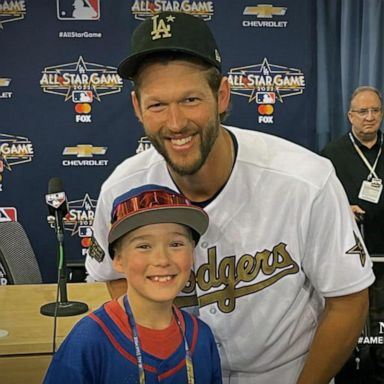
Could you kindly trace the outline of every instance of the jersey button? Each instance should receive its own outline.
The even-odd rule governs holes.
[[[207,248],[208,246],[208,242],[204,241],[201,243],[201,248]]]
[[[216,312],[216,308],[212,308],[214,307],[210,308],[209,312],[212,314],[215,314]]]

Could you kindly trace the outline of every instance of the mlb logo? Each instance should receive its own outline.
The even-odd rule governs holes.
[[[257,104],[275,104],[276,96],[274,92],[257,92],[256,95]]]
[[[72,101],[75,103],[92,103],[93,99],[93,92],[91,91],[73,91],[72,96]]]
[[[0,222],[4,222],[17,221],[17,213],[16,208],[12,207],[0,207]]]
[[[56,209],[60,207],[66,201],[66,197],[64,192],[60,192],[52,194],[47,194],[46,197],[46,203]]]
[[[79,226],[79,237],[92,237],[93,233],[92,228],[87,226]]]
[[[57,16],[59,20],[100,20],[100,0],[57,0]]]

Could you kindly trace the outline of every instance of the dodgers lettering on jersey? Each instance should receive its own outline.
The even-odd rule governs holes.
[[[226,313],[231,312],[235,309],[236,301],[240,297],[252,294],[268,287],[286,275],[298,273],[299,267],[286,250],[286,244],[281,243],[273,247],[272,251],[265,250],[261,252],[257,252],[253,255],[249,254],[245,254],[237,258],[234,256],[222,258],[218,263],[217,247],[212,247],[207,250],[208,258],[208,262],[203,264],[192,274],[187,286],[183,291],[186,294],[195,293],[197,284],[202,292],[208,292],[214,288],[223,286],[222,290],[213,292],[205,295],[201,295],[197,304],[196,296],[181,296],[176,301],[178,306],[182,307],[186,307],[198,305],[201,307],[211,304],[216,303],[221,312]],[[252,284],[241,287],[238,285],[243,282],[245,283],[252,282]],[[259,275],[264,277],[255,283]]]

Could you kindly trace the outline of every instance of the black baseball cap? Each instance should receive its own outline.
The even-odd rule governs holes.
[[[221,70],[221,59],[218,48],[212,33],[205,21],[198,17],[190,14],[175,12],[161,12],[147,19],[138,26],[134,31],[131,38],[131,51],[128,57],[119,64],[118,73],[122,78],[131,79],[136,73],[144,58],[155,53],[178,52],[188,54],[197,57]]]
[[[169,188],[159,185],[149,184],[131,190],[123,194],[114,200],[111,216],[111,226],[108,237],[110,258],[114,258],[113,245],[114,242],[128,233],[140,227],[151,224],[164,223],[175,223],[184,225],[190,228],[194,239],[197,244],[200,237],[207,229],[209,220],[207,214],[201,207],[194,205],[185,197],[179,193]]]

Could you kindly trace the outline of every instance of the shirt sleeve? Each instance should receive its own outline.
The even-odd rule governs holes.
[[[354,218],[344,190],[333,169],[323,188],[319,192],[313,202],[308,223],[308,234],[305,246],[305,255],[303,261],[303,269],[311,282],[324,297],[333,297],[351,294],[363,290],[372,284],[374,280],[371,261]]]
[[[124,278],[124,275],[115,271],[112,265],[112,260],[110,257],[108,249],[108,234],[110,226],[110,218],[112,203],[105,192],[102,187],[98,200],[95,213],[95,218],[93,224],[93,232],[92,243],[87,252],[85,265],[88,275],[87,280],[88,282],[97,281],[109,281]]]
[[[93,384],[98,383],[97,376],[97,364],[94,360],[92,336],[94,333],[89,319],[84,318],[78,322],[68,335],[57,351],[54,355],[42,384],[66,384],[70,383],[85,384]]]

